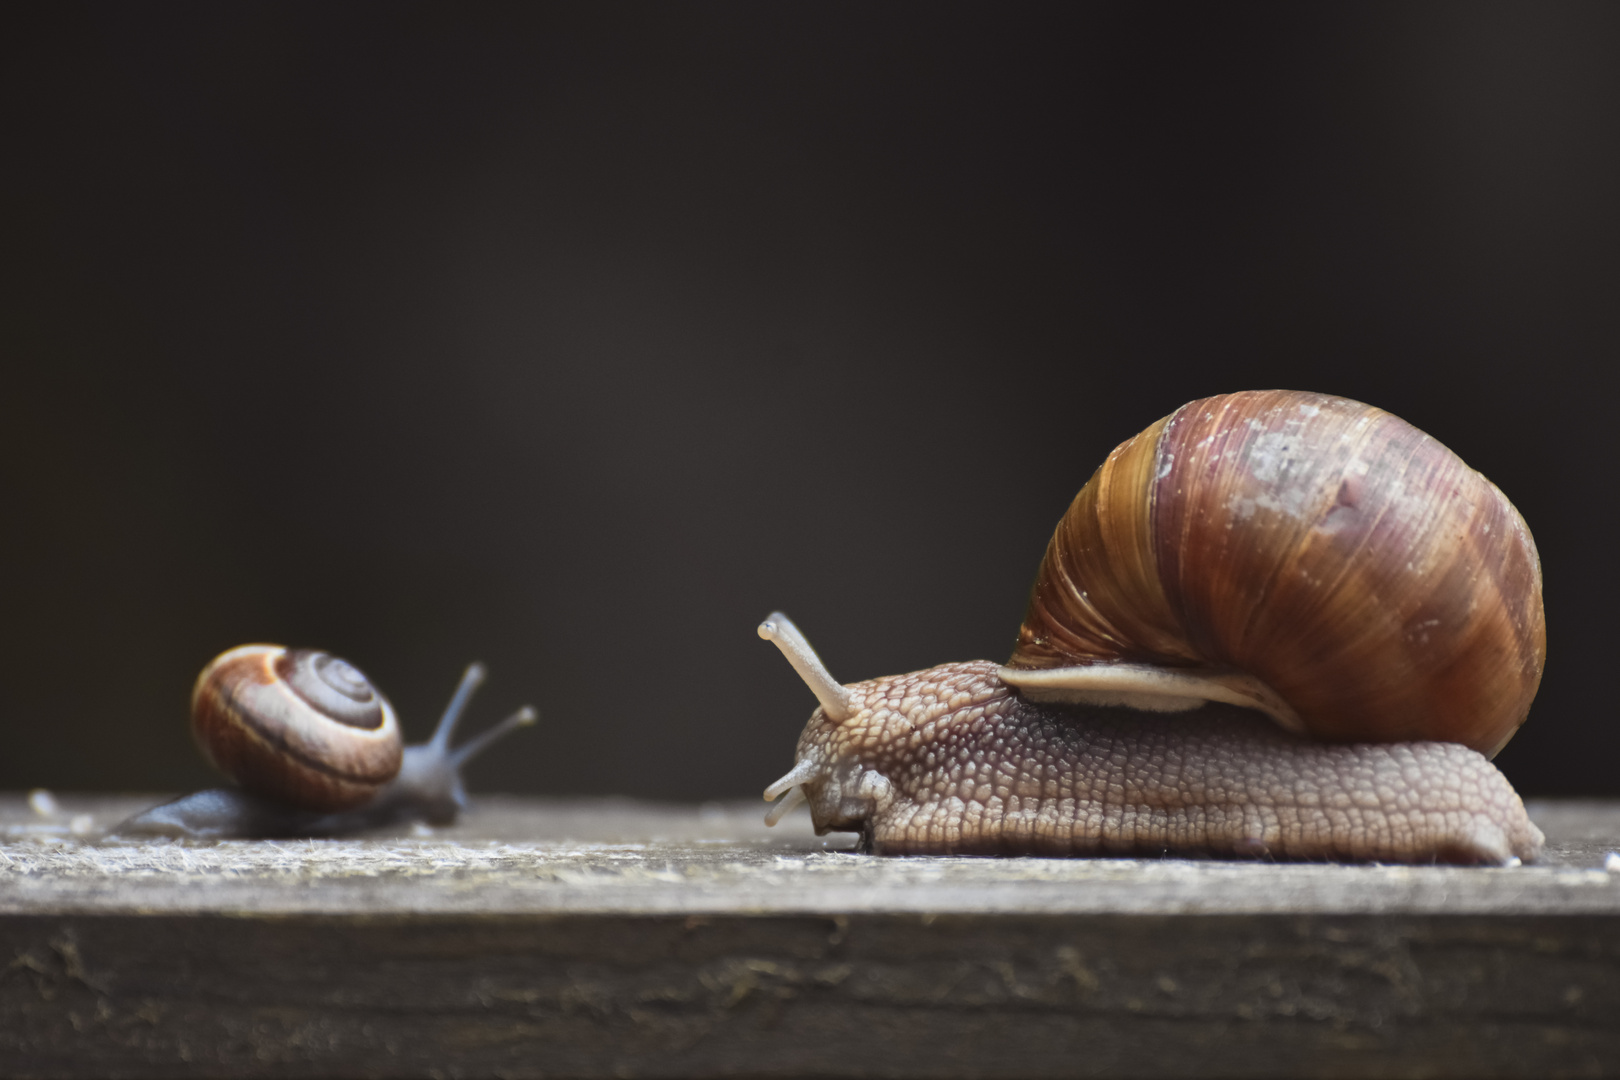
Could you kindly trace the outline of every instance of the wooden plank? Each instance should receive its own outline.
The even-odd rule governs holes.
[[[6,1075],[1017,1076],[1595,1076],[1620,1072],[1620,874],[1602,870],[1604,854],[1620,845],[1620,805],[1592,803],[1534,806],[1551,848],[1543,864],[1510,869],[1302,866],[1178,860],[883,860],[811,836],[802,819],[767,832],[757,806],[659,807],[620,801],[489,800],[453,830],[339,841],[191,844],[97,842],[98,828],[139,804],[128,799],[61,800],[61,813],[41,818],[19,797],[0,797],[0,1072]]]

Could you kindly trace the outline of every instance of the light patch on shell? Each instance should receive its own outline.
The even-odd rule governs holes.
[[[1125,706],[1148,711],[1165,712],[1186,711],[1211,700],[1261,710],[1287,730],[1298,732],[1306,730],[1300,716],[1274,689],[1256,677],[1240,672],[1193,671],[1124,662],[1099,662],[1060,668],[1033,669],[997,668],[997,676],[1029,700]]]
[[[1261,483],[1274,486],[1273,490],[1249,500],[1234,499],[1231,509],[1245,517],[1252,513],[1253,505],[1297,518],[1310,508],[1316,493],[1300,485],[1287,485],[1283,479],[1302,451],[1302,433],[1296,430],[1263,433],[1256,437],[1249,450],[1248,458],[1249,472]],[[1299,421],[1291,421],[1290,426],[1297,426]],[[1244,508],[1245,503],[1253,504]]]

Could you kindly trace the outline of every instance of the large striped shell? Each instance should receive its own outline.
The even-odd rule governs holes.
[[[1456,741],[1493,756],[1524,720],[1544,669],[1545,633],[1539,560],[1526,523],[1500,490],[1437,441],[1386,411],[1342,398],[1303,392],[1257,390],[1192,401],[1116,448],[1076,497],[1049,543],[1005,679],[1035,693],[1061,697],[1065,686],[1085,686],[1111,669],[1145,672],[1150,697],[1154,678],[1203,677],[1290,726],[1333,741]]]

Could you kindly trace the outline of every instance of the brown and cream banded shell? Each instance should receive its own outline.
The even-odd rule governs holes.
[[[226,651],[209,664],[198,677],[192,697],[192,733],[207,759],[248,791],[282,804],[314,811],[338,811],[358,806],[373,798],[400,771],[404,749],[394,709],[360,671],[347,662],[320,651],[268,645],[248,645]]]
[[[1036,698],[1085,698],[1075,688],[1105,686],[1108,670],[1193,676],[1230,691],[1202,696],[1262,708],[1286,727],[1332,741],[1448,741],[1494,756],[1524,720],[1543,674],[1545,639],[1539,558],[1524,520],[1497,487],[1432,437],[1381,409],[1343,398],[1295,391],[1250,391],[1192,401],[1117,447],[1076,497],[1050,540],[1004,680]]]

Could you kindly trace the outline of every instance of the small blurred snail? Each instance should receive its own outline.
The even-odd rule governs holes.
[[[199,675],[192,695],[191,728],[203,756],[241,786],[198,792],[145,811],[116,827],[113,834],[206,838],[331,836],[405,822],[449,825],[467,804],[460,768],[507,733],[536,721],[535,711],[527,705],[457,748],[450,745],[457,723],[486,672],[482,664],[470,664],[429,742],[404,747],[393,707],[356,667],[323,651],[248,644],[218,655]]]
[[[856,831],[872,853],[1084,855],[1177,852],[1241,857],[1500,864],[1536,858],[1543,840],[1510,784],[1489,761],[1524,721],[1544,670],[1545,634],[1539,559],[1527,526],[1505,495],[1436,440],[1387,412],[1343,398],[1293,391],[1253,391],[1194,400],[1117,447],[1075,498],[1050,540],[1009,662],[971,661],[841,686],[788,619],[775,613],[758,630],[780,647],[821,702],[798,741],[795,767],[766,790],[772,821],[807,800],[817,832]]]

